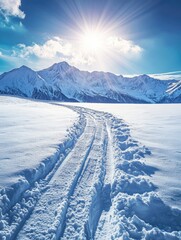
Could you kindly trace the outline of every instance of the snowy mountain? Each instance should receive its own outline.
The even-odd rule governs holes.
[[[181,82],[177,80],[159,80],[146,75],[142,75],[131,78],[115,75],[111,73],[101,72],[94,71],[94,72],[81,71],[65,62],[61,62],[55,64],[48,68],[37,72],[25,66],[0,75],[0,94],[6,94],[22,96],[40,99],[50,99],[64,101],[96,102],[139,103],[177,102],[181,102]]]
[[[57,99],[65,101],[70,100],[67,97],[62,94],[60,90],[58,91],[57,91],[49,84],[36,72],[29,68],[25,66],[23,66],[1,75],[0,76],[0,93],[2,94],[6,94],[15,95],[34,98],[41,99]]]
[[[173,83],[170,85],[166,92],[167,94],[165,98],[162,100],[165,102],[173,102],[177,103],[179,102],[180,104],[181,100],[181,79],[180,81]]]

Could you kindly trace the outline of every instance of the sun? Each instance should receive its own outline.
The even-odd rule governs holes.
[[[104,41],[105,37],[103,32],[96,30],[87,30],[81,35],[81,39],[80,40],[82,46],[81,46],[84,51],[88,53],[95,54],[99,54],[103,51],[104,47]]]

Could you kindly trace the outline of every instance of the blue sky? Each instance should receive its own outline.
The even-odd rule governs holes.
[[[181,70],[181,0],[115,0],[76,0],[0,0],[0,72],[8,71],[24,64],[36,70],[44,68],[49,66],[56,62],[65,61],[81,69],[92,71],[93,70],[101,70],[113,72],[119,74],[127,74],[156,73],[177,71]]]

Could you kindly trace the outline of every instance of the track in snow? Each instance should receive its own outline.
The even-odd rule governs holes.
[[[19,233],[17,239],[50,239],[54,237],[58,237],[61,235],[66,213],[69,200],[80,177],[83,169],[92,147],[95,137],[96,126],[93,118],[93,116],[86,117],[87,121],[85,129],[82,135],[78,140],[75,146],[65,159],[56,172],[47,186],[47,190],[43,193],[36,206],[32,214],[25,224],[22,229]]]
[[[19,224],[14,224],[17,220],[9,224],[12,227],[5,226],[1,234],[5,236],[7,240],[11,239],[26,240],[31,239],[35,240],[62,239],[132,239],[157,239],[154,234],[156,230],[157,234],[164,237],[159,239],[180,239],[181,235],[181,215],[180,211],[174,211],[163,203],[159,197],[155,195],[155,186],[149,181],[148,177],[154,173],[155,169],[144,164],[143,159],[150,151],[131,138],[129,127],[122,121],[108,114],[86,109],[75,107],[70,107],[81,115],[82,120],[79,127],[82,129],[76,142],[72,147],[68,148],[64,155],[60,155],[57,164],[51,172],[43,179],[39,181],[29,190],[25,191],[22,197],[16,205],[19,204],[20,213],[23,212],[23,216],[17,214],[19,218]],[[153,212],[157,212],[158,219],[153,219]],[[17,211],[11,212],[13,218],[16,218]],[[28,202],[30,208],[25,208]],[[144,208],[144,215],[141,209]]]

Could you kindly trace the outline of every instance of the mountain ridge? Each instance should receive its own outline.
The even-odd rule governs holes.
[[[64,61],[65,62],[56,63],[45,69],[39,71],[35,71],[24,65],[20,67],[4,73],[0,75],[0,94],[16,95],[26,97],[38,99],[50,100],[67,101],[90,102],[139,103],[170,103],[181,102],[181,81],[177,80],[162,80],[151,77],[145,74],[133,77],[125,77],[108,72],[96,71],[90,72],[86,71],[82,71]]]

